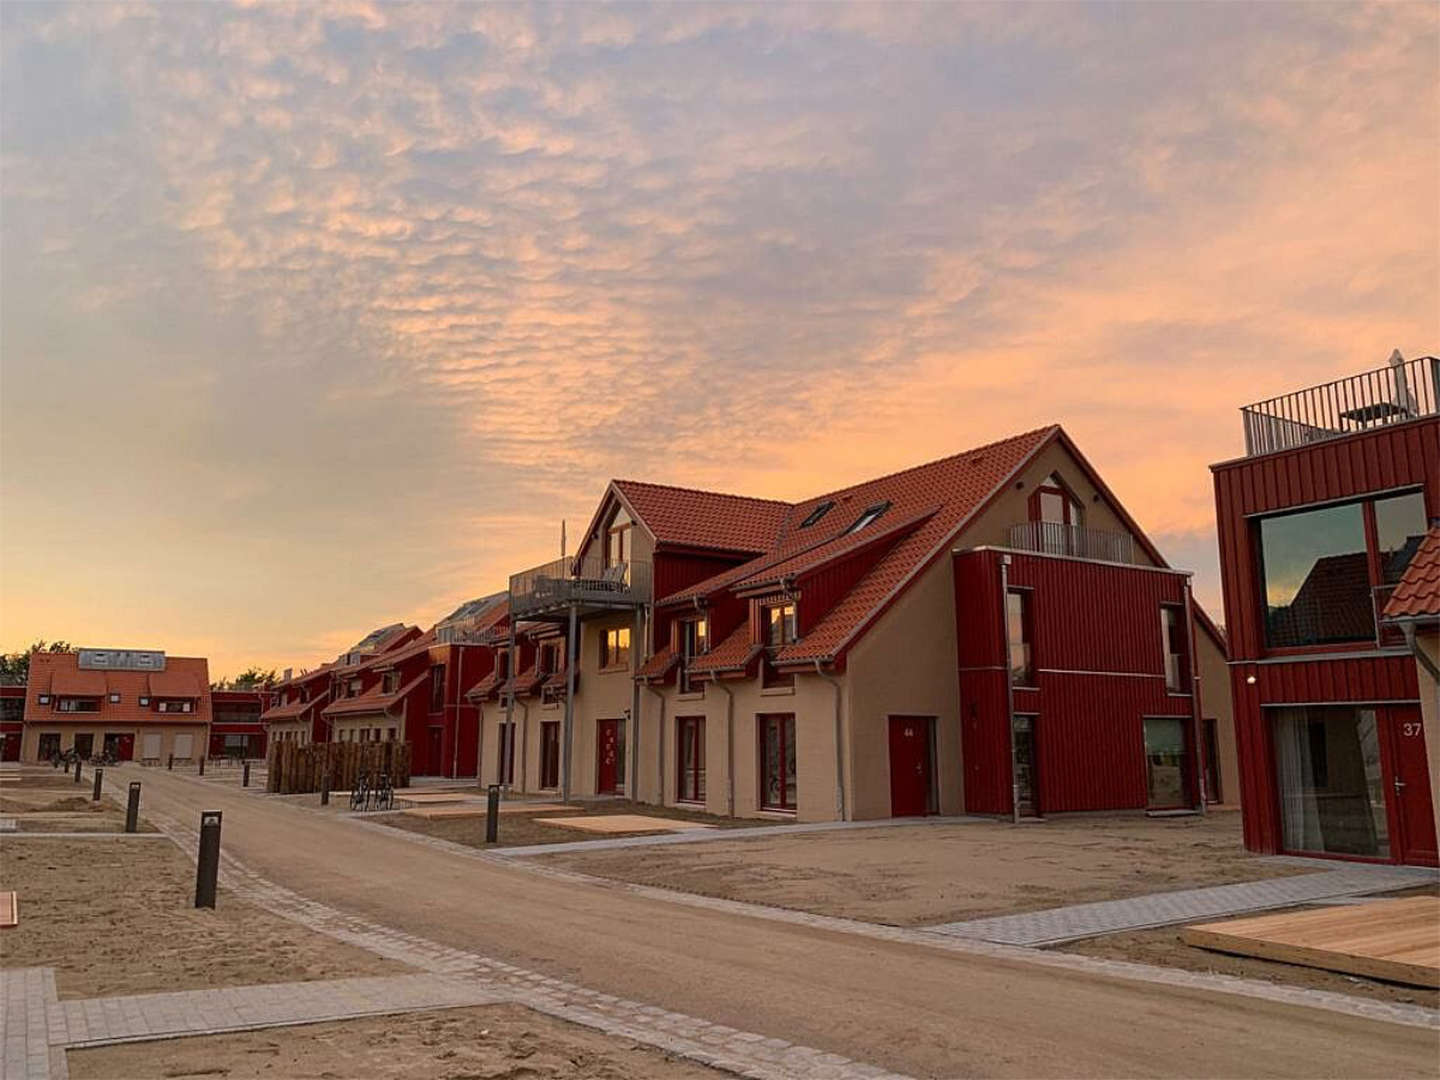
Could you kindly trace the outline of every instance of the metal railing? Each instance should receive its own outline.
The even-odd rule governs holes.
[[[583,559],[568,558],[557,560],[510,576],[510,611],[512,619],[547,611],[556,611],[577,604],[585,608],[623,608],[649,603],[652,593],[651,563],[634,560],[607,566],[597,556]]]
[[[1031,522],[1014,523],[1009,529],[1007,546],[1013,549],[1132,565],[1139,564],[1133,537],[1125,533],[1118,533],[1055,522]]]
[[[1241,407],[1247,456],[1269,454],[1437,413],[1437,387],[1440,383],[1440,359],[1428,356],[1407,360],[1394,360],[1384,367]]]

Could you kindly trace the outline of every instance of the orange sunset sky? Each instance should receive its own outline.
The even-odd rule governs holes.
[[[508,572],[558,555],[560,520],[579,532],[611,475],[794,499],[1053,421],[1062,422],[1174,564],[1196,569],[1198,596],[1220,615],[1209,464],[1241,452],[1240,404],[1440,347],[1440,8],[1433,4],[508,6],[4,4],[0,21],[0,650],[40,637],[210,656],[212,676],[326,661],[374,626],[400,620],[428,625],[466,598],[503,588]]]

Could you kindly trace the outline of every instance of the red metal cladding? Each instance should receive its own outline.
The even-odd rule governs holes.
[[[1037,798],[1041,813],[1145,808],[1147,801],[1144,718],[1175,717],[1185,720],[1192,770],[1198,766],[1193,743],[1192,698],[1166,690],[1161,605],[1185,603],[1185,576],[1175,572],[1011,552],[1008,586],[1028,590],[1036,686],[1014,689],[1014,714],[1034,716]],[[1009,813],[1011,808],[1007,665],[999,551],[958,554],[954,559],[966,804],[971,813]]]
[[[1258,559],[1249,516],[1413,486],[1424,487],[1428,517],[1440,517],[1440,419],[1431,418],[1274,454],[1223,463],[1213,467],[1222,575],[1224,583],[1226,627],[1232,659],[1253,659],[1265,655],[1263,629],[1260,616]]]

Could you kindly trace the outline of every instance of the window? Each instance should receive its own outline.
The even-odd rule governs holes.
[[[1266,643],[1273,648],[1295,647],[1375,641],[1375,589],[1397,581],[1427,529],[1422,493],[1413,492],[1379,499],[1322,507],[1263,518],[1258,525],[1261,570],[1264,587]]]
[[[846,531],[846,535],[855,533],[863,529],[872,523],[885,513],[890,507],[891,503],[887,501],[872,505],[862,512],[860,516]]]
[[[791,811],[796,809],[796,795],[795,719],[793,714],[762,714],[757,717],[759,729],[760,749],[761,809]]]
[[[1006,615],[1009,661],[1012,684],[1018,687],[1032,687],[1036,685],[1033,657],[1033,634],[1030,591],[1023,589],[1009,589],[1006,598]]]
[[[681,693],[704,692],[704,681],[692,681],[689,672],[689,663],[692,658],[705,654],[708,650],[708,620],[703,618],[683,620],[680,624],[680,642],[681,664],[679,676],[679,689]]]
[[[608,568],[625,567],[623,579],[628,585],[629,577],[628,563],[632,557],[632,535],[633,523],[625,511],[618,509],[605,530],[605,566]]]
[[[548,789],[560,787],[559,759],[560,755],[560,723],[556,721],[543,721],[540,727],[541,740],[540,755],[540,787]]]
[[[430,712],[436,712],[443,711],[445,700],[445,664],[439,664],[431,666],[430,673],[431,679]]]
[[[142,696],[138,699],[139,705],[144,706],[150,706],[150,698],[147,696]]]
[[[51,696],[47,694],[40,694],[37,699],[39,704],[44,705],[51,703]]]
[[[1161,617],[1163,644],[1165,656],[1165,676],[1167,692],[1177,694],[1190,694],[1192,689],[1189,655],[1189,637],[1184,607],[1173,605],[1161,605]]]
[[[56,707],[57,711],[64,713],[94,713],[99,711],[100,705],[98,699],[78,698],[59,698]]]
[[[540,648],[538,673],[542,676],[559,672],[561,668],[561,644],[558,640],[543,643]]]
[[[38,750],[39,759],[45,760],[60,755],[61,737],[60,732],[42,732],[39,737]]]
[[[1174,717],[1148,717],[1143,720],[1147,773],[1148,809],[1171,809],[1184,808],[1194,805],[1190,795],[1189,757],[1185,729],[1186,719]]]
[[[345,697],[354,697],[360,694],[362,689],[363,684],[361,678],[355,678],[348,681],[346,685],[345,692]]]
[[[121,694],[117,693],[109,693],[108,699],[110,703],[117,704],[121,702]]]
[[[600,657],[600,668],[605,669],[628,667],[630,656],[631,632],[630,627],[619,627],[605,630],[600,641],[601,652]]]
[[[397,731],[397,727],[392,726],[387,729],[387,739],[392,742],[396,739]]]
[[[1039,549],[1045,553],[1066,555],[1078,553],[1079,539],[1076,530],[1084,525],[1084,507],[1058,475],[1052,473],[1036,491],[1030,501],[1030,517],[1039,533]]]
[[[19,721],[23,719],[24,705],[23,707],[23,698],[0,698],[0,721]]]
[[[703,803],[706,797],[705,764],[705,717],[677,717],[677,760],[678,768],[677,799],[682,802]]]
[[[384,673],[382,677],[382,693],[387,694],[394,694],[399,688],[399,675],[398,671],[392,670]]]
[[[1373,708],[1346,706],[1310,706],[1274,709],[1272,723],[1283,848],[1292,852],[1322,852],[1387,858],[1390,854],[1384,785],[1381,770],[1377,713]]]
[[[1217,804],[1224,802],[1220,779],[1218,724],[1216,718],[1206,717],[1203,722],[1205,741],[1205,767],[1206,799],[1208,803]]]
[[[761,607],[761,626],[767,653],[762,662],[762,686],[766,688],[794,686],[794,673],[778,673],[774,668],[774,657],[780,648],[797,640],[797,623],[796,606],[793,601],[780,604],[768,605]]]
[[[833,501],[827,500],[817,505],[807,516],[801,523],[800,528],[808,528],[819,522],[835,505]]]
[[[508,649],[496,649],[494,656],[494,670],[498,681],[502,681],[508,678],[509,654]]]

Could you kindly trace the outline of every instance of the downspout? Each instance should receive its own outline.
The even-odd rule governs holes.
[[[842,688],[839,681],[822,670],[821,661],[818,657],[815,661],[815,673],[832,687],[834,694],[834,724],[836,779],[836,804],[837,820],[847,821],[844,780],[844,753],[842,707]]]
[[[1006,674],[1006,722],[1012,802],[1012,822],[1018,824],[1020,820],[1018,801],[1018,781],[1014,724],[1014,673],[1009,654],[1008,605],[1008,571],[1011,557],[1007,554],[1000,557],[1000,591],[1002,659]]]
[[[1440,684],[1440,669],[1424,650],[1420,648],[1416,635],[1414,622],[1404,622],[1401,626],[1406,642],[1419,665],[1423,667],[1436,682]]]
[[[727,817],[735,817],[735,751],[734,728],[734,708],[733,691],[716,676],[711,677],[709,684],[723,690],[727,696],[726,717],[726,797]]]
[[[665,806],[664,779],[664,734],[666,707],[666,700],[664,694],[645,682],[645,689],[656,697],[659,702],[659,708],[657,734],[657,743],[659,747],[658,762],[658,777],[659,783],[657,801],[657,805]]]
[[[523,794],[527,792],[527,782],[528,724],[528,702],[521,702],[522,715],[521,750],[519,789]],[[510,697],[513,706],[515,696],[513,687]]]
[[[1201,713],[1199,659],[1194,624],[1192,580],[1187,576],[1185,580],[1185,602],[1187,645],[1189,656],[1192,710],[1192,729],[1196,752],[1196,760],[1198,804],[1197,810],[1202,816],[1207,813],[1206,768],[1206,751]]]

